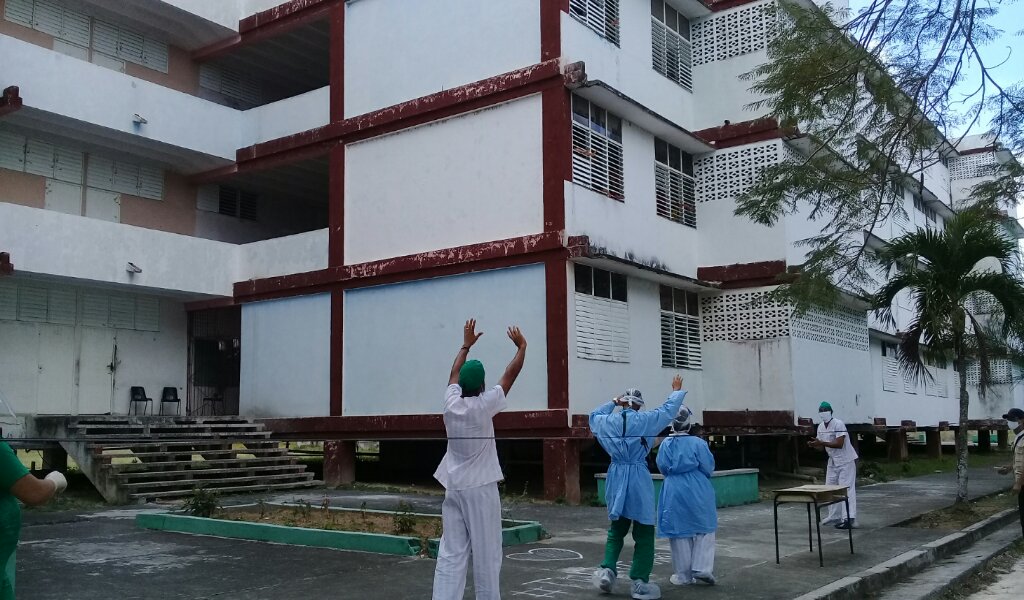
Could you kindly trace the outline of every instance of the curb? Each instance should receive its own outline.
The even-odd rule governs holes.
[[[794,600],[850,600],[862,598],[921,571],[939,560],[966,549],[981,539],[1016,520],[1018,511],[1015,507],[1000,512],[959,531],[923,545],[916,549],[904,553],[864,571],[844,578],[800,596]]]

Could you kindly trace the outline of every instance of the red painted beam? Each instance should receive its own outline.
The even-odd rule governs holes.
[[[518,259],[526,258],[528,263],[542,260],[536,256],[553,250],[568,254],[580,251],[579,246],[584,245],[586,238],[570,238],[570,248],[562,245],[560,232],[550,232],[522,237],[444,249],[351,265],[338,266],[311,272],[240,282],[234,285],[234,298],[251,300],[253,296],[307,293],[312,289],[328,287],[342,289],[398,281],[419,279],[434,276],[432,271],[455,266],[463,272],[475,271],[474,265],[485,264],[489,268],[519,264]]]
[[[716,149],[720,149],[739,146],[760,141],[790,136],[797,133],[797,129],[780,127],[776,119],[772,118],[762,118],[734,124],[729,123],[721,126],[697,131],[695,135],[713,145]]]
[[[998,149],[997,145],[992,144],[981,147],[967,149],[958,151],[960,156],[992,152],[996,152]]]
[[[23,100],[20,95],[18,86],[10,86],[5,88],[0,96],[0,118],[23,108]]]
[[[240,47],[275,37],[314,21],[327,17],[336,5],[343,4],[343,0],[291,0],[280,5],[239,20],[239,33],[225,39],[196,50],[191,53],[192,60],[202,62],[231,52]]]
[[[12,275],[14,271],[14,266],[10,259],[9,253],[5,252],[0,252],[0,276]]]
[[[553,59],[535,65],[391,106],[286,137],[276,139],[238,150],[236,160],[240,163],[266,158],[278,154],[290,154],[315,145],[341,141],[349,143],[394,132],[421,124],[461,114],[541,91],[555,82],[561,84],[559,60]]]
[[[701,0],[704,5],[714,12],[718,12],[759,1],[757,0]]]
[[[697,279],[703,282],[714,282],[723,284],[773,279],[785,273],[785,260],[770,260],[762,262],[750,262],[717,266],[705,266],[697,267]]]
[[[704,421],[702,425],[708,427],[740,427],[744,428],[753,427],[793,427],[795,422],[794,413],[790,411],[754,410],[720,411],[706,410],[702,413]]]
[[[421,414],[415,415],[345,416],[266,419],[260,421],[277,436],[285,437],[289,436],[329,438],[371,434],[376,438],[445,437],[443,418],[440,414]],[[512,411],[499,413],[494,419],[495,432],[499,436],[513,434],[518,437],[549,435],[553,432],[569,435],[567,410],[541,410],[537,411]]]

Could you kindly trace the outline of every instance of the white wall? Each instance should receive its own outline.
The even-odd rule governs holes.
[[[791,343],[793,378],[794,407],[797,417],[814,417],[821,402],[826,401],[832,404],[837,417],[847,423],[871,423],[875,415],[870,352],[851,349],[834,344],[798,338],[792,338]]]
[[[323,416],[330,415],[330,345],[331,301],[329,293],[246,304],[242,305],[240,415],[257,418]]]
[[[240,256],[238,276],[240,280],[256,279],[294,273],[299,273],[323,269],[327,268],[328,237],[328,228],[246,244],[239,247]]]
[[[155,140],[174,146],[233,161],[238,148],[244,120],[241,112],[102,67],[7,36],[0,36],[0,55],[5,57],[3,74],[6,81],[16,82],[24,92],[27,107],[121,132]],[[148,123],[139,127],[132,122],[136,112],[146,118]]]
[[[350,3],[346,6],[345,27],[345,116],[350,117],[532,65],[540,61],[540,3],[532,0],[509,2],[480,2],[476,0],[434,0],[430,2],[412,2],[405,0],[374,0]]]
[[[245,111],[246,126],[242,133],[239,146],[243,147],[286,136],[329,124],[330,100],[330,85],[296,96],[281,100]]]
[[[704,356],[705,391],[707,398],[707,407],[713,410],[795,411],[791,341],[789,337],[778,337],[761,340],[706,342],[702,344]]]
[[[621,47],[614,45],[567,13],[561,13],[563,64],[585,61],[588,79],[605,83],[679,126],[693,130],[695,105],[692,93],[653,69],[652,62],[651,4],[640,2],[622,2],[620,6],[620,27]]]
[[[2,247],[9,252],[18,271],[190,293],[228,296],[232,295],[232,284],[237,281],[236,246],[230,244],[28,207],[0,202],[0,219],[4,232]],[[141,273],[131,275],[125,270],[128,261],[143,269]]]
[[[632,387],[639,388],[644,396],[647,410],[657,408],[669,395],[673,376],[678,373],[684,377],[684,389],[688,391],[686,402],[697,414],[700,421],[703,409],[718,406],[717,399],[706,394],[706,371],[662,367],[660,337],[660,311],[658,284],[637,278],[628,278],[628,303],[630,346],[630,363],[621,363],[578,358],[576,349],[574,287],[573,270],[569,270],[568,326],[569,330],[569,393],[571,414],[590,414],[595,408]]]
[[[187,348],[186,313],[181,303],[162,298],[160,302],[160,331],[143,331],[5,320],[0,320],[0,338],[6,351],[0,352],[0,392],[18,415],[91,413],[110,411],[112,387],[114,413],[126,414],[129,407],[129,387],[144,386],[148,396],[154,399],[153,410],[158,411],[160,395],[164,386],[176,387],[184,405],[187,370]],[[100,332],[110,343],[102,349],[82,345],[82,338],[89,331]],[[112,382],[106,366],[111,360],[116,342],[118,365]],[[44,285],[69,290],[87,290],[62,281],[59,285],[52,282]],[[100,356],[83,356],[84,351],[100,352]],[[86,387],[85,381],[107,384]],[[84,398],[88,394],[96,394],[97,398]]]
[[[888,425],[898,425],[903,420],[914,420],[918,426],[937,426],[942,420],[955,424],[958,420],[958,389],[955,385],[951,367],[936,372],[936,377],[941,377],[946,382],[948,395],[944,397],[930,396],[926,394],[926,385],[922,382],[911,382],[911,388],[915,393],[906,393],[904,379],[901,373],[896,391],[883,391],[883,359],[879,340],[871,339],[871,385],[874,397],[874,416],[886,419]]]
[[[539,94],[488,109],[347,146],[346,156],[345,233],[345,259],[349,264],[538,233],[543,230],[541,103]],[[376,5],[378,1],[355,4]]]
[[[621,202],[566,181],[565,188],[566,230],[569,235],[588,235],[593,246],[607,249],[610,253],[620,257],[630,254],[640,261],[658,263],[673,272],[692,277],[696,276],[699,230],[703,225],[698,217],[697,230],[656,215],[654,138],[648,132],[630,124],[625,124],[623,134],[625,199]]]
[[[753,82],[740,80],[739,76],[754,69],[767,61],[767,53],[762,50],[751,53],[711,62],[694,67],[694,102],[697,107],[694,111],[692,126],[694,130],[723,126],[727,120],[734,124],[765,116],[766,110],[751,110],[748,105],[760,99],[761,95],[755,95],[749,90]],[[726,14],[725,11],[714,15]]]
[[[704,266],[712,266],[780,260],[785,260],[790,250],[785,230],[782,226],[772,228],[753,222],[747,216],[735,216],[736,203],[734,199],[719,199],[706,202],[699,202],[697,210],[699,245],[699,265]]]
[[[516,350],[506,335],[506,327],[514,324],[520,326],[529,343],[525,365],[509,396],[509,411],[543,410],[548,408],[545,291],[544,265],[532,265],[492,271],[347,291],[345,297],[343,412],[344,416],[363,415],[435,414],[442,412],[444,394],[453,360],[462,343],[463,323],[469,318],[477,318],[477,330],[485,333],[471,351],[470,358],[483,361],[486,373],[485,385],[495,386]]]

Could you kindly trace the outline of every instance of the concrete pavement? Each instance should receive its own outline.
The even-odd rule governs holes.
[[[203,598],[238,599],[430,598],[434,560],[288,546],[135,529],[133,519],[138,510],[159,510],[148,506],[81,513],[27,513],[18,556],[18,596],[20,600],[161,599]],[[932,475],[863,487],[858,490],[860,528],[854,534],[855,554],[849,554],[846,534],[830,527],[822,530],[826,566],[819,568],[817,552],[808,552],[806,511],[800,506],[780,508],[781,565],[775,565],[771,504],[763,503],[720,510],[716,568],[719,584],[712,588],[678,589],[667,582],[671,571],[668,543],[659,539],[653,580],[661,585],[665,599],[697,594],[709,598],[793,598],[865,569],[948,534],[949,530],[896,527],[899,522],[951,503],[956,489],[952,473]],[[502,593],[504,598],[595,598],[598,592],[590,587],[590,575],[602,558],[607,518],[603,507],[574,507],[543,504],[512,504],[505,516],[540,521],[553,537],[538,543],[507,548],[502,574]],[[411,503],[417,512],[440,512],[441,497],[328,490],[332,505],[392,509],[402,500]],[[978,496],[1005,488],[1010,481],[988,469],[971,470],[971,495]],[[306,500],[318,506],[326,492],[309,492],[267,495],[265,499],[277,501]],[[626,580],[622,580],[616,594],[628,597]],[[629,540],[621,558],[628,563],[631,553]],[[235,503],[255,500],[251,497],[231,499]],[[624,578],[629,567],[619,568]],[[473,598],[470,585],[465,598]]]

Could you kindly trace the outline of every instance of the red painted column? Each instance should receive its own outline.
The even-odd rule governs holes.
[[[581,499],[580,484],[580,443],[577,439],[564,438],[562,439],[548,439],[543,442],[543,455],[545,499],[552,501],[561,499],[570,504],[579,504]]]
[[[353,483],[355,479],[355,441],[325,441],[324,446],[324,481],[327,486],[334,487]]]

